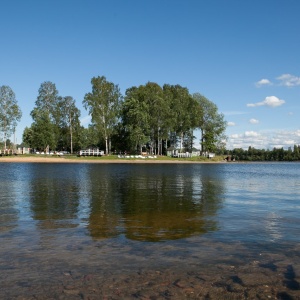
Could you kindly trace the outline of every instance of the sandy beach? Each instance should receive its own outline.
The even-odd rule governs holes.
[[[167,164],[171,163],[182,164],[190,163],[188,164],[201,163],[221,163],[225,161],[198,161],[184,160],[180,160],[172,159],[174,160],[164,159],[156,159],[152,158],[138,159],[132,159],[118,158],[114,159],[102,157],[96,158],[92,157],[80,157],[76,158],[64,157],[42,156],[25,156],[20,155],[16,156],[6,156],[0,157],[0,162],[7,163],[13,163],[11,162],[20,163],[153,163]]]

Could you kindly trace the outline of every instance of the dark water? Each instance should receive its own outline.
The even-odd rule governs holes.
[[[54,275],[75,270],[82,272],[128,272],[144,268],[206,268],[222,263],[233,265],[255,260],[266,253],[275,259],[280,255],[283,261],[289,258],[300,267],[300,163],[205,164],[36,164],[0,163],[0,239],[1,243],[0,258],[0,280],[10,287],[17,283],[26,286],[30,280],[53,280]],[[267,268],[273,267],[269,261]]]

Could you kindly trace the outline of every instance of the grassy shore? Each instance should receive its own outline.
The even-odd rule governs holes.
[[[203,157],[181,158],[173,158],[165,156],[158,156],[155,158],[119,158],[115,155],[104,156],[100,157],[80,157],[73,155],[66,155],[62,156],[52,155],[31,155],[23,154],[25,155],[8,156],[4,156],[0,157],[0,162],[19,162],[54,163],[211,163],[224,162],[224,156],[218,156],[210,159]]]

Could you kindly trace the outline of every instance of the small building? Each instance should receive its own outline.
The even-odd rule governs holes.
[[[178,151],[174,146],[170,146],[172,147],[167,148],[167,156],[170,157],[177,157],[178,155]]]

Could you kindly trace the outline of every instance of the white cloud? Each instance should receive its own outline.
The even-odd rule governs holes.
[[[233,134],[229,136],[226,147],[229,149],[239,148],[248,149],[249,146],[253,147],[257,149],[268,149],[272,150],[274,148],[281,148],[288,149],[289,147],[293,147],[293,145],[300,145],[300,130],[291,131],[285,130],[272,130],[270,131],[263,131],[259,132],[253,131],[247,131],[242,134]]]
[[[272,82],[270,80],[266,79],[261,79],[261,80],[255,83],[256,87],[260,87],[268,85],[272,85]]]
[[[300,86],[300,77],[295,76],[290,74],[284,74],[276,78],[277,80],[281,81],[280,84],[281,85],[289,87],[298,86]]]
[[[258,124],[259,122],[259,120],[253,118],[248,121],[252,124]]]
[[[234,126],[237,125],[233,122],[227,122],[227,125],[230,126]]]
[[[261,135],[257,132],[253,131],[246,131],[244,135],[246,137],[258,137]]]
[[[274,107],[280,106],[284,104],[285,102],[285,100],[280,99],[275,96],[268,96],[261,102],[247,104],[247,108],[248,107],[265,106]]]

